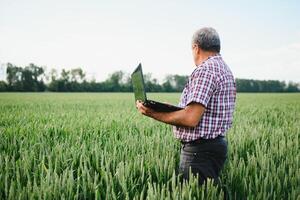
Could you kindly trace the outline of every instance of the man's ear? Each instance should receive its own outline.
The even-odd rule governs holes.
[[[201,52],[201,50],[197,44],[196,49],[196,53],[199,55]]]

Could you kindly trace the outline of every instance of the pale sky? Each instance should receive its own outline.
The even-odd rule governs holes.
[[[252,0],[248,1],[204,1],[194,0],[146,1],[138,0],[134,1],[70,0],[0,0],[0,63],[10,62],[17,65],[24,66],[32,62],[38,65],[56,69],[82,67],[89,77],[93,76],[100,81],[105,80],[109,74],[117,70],[122,70],[130,74],[140,61],[143,66],[144,73],[152,73],[153,77],[161,80],[167,74],[174,74],[189,75],[194,68],[191,52],[191,37],[196,30],[204,26],[214,27],[219,33],[221,40],[221,54],[236,78],[271,79],[300,82],[300,4],[298,0],[281,1],[277,0],[269,1]]]

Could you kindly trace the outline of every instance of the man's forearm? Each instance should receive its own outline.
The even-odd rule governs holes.
[[[170,112],[156,112],[155,110],[145,107],[141,102],[137,100],[136,104],[137,108],[142,114],[157,120],[171,125],[180,126],[191,127],[195,127],[198,125],[199,121],[203,114],[205,110],[205,107],[201,104],[193,102],[189,103],[184,109],[178,111]]]
[[[189,118],[186,114],[186,113],[185,109],[181,110],[172,112],[154,112],[149,116],[152,118],[165,123],[172,125],[179,126],[183,126],[192,127],[193,125],[192,123],[191,125]]]

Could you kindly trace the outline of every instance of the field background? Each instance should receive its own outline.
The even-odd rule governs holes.
[[[124,93],[0,93],[0,199],[105,199],[217,199],[222,198],[223,192],[209,185],[208,190],[198,187],[195,180],[182,185],[178,181],[174,174],[174,170],[178,167],[180,144],[174,137],[170,126],[145,117],[136,112],[132,94]],[[300,176],[299,153],[300,119],[300,93],[296,94],[238,94],[233,126],[226,136],[229,142],[229,158],[222,173],[222,182],[227,188],[232,199],[300,199]],[[151,93],[150,98],[177,104],[181,94]]]

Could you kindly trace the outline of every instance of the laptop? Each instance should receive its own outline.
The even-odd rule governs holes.
[[[152,109],[159,112],[171,112],[180,110],[184,108],[181,108],[176,106],[147,99],[145,88],[145,85],[142,71],[142,67],[141,62],[131,75],[131,79],[133,87],[133,89],[135,97],[135,101],[140,100],[143,102],[143,105]]]

